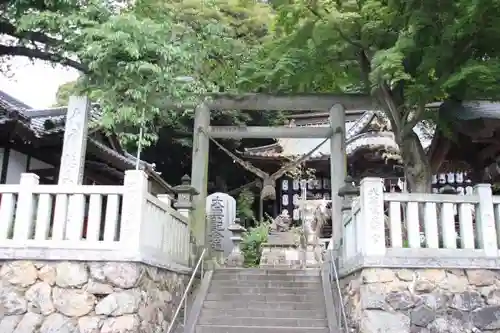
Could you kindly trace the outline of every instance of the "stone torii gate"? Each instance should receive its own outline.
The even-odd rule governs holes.
[[[337,192],[344,184],[346,173],[345,135],[345,122],[355,120],[367,110],[374,110],[374,102],[369,95],[353,94],[336,95],[324,94],[284,95],[246,94],[236,96],[224,95],[217,95],[197,106],[195,112],[191,180],[191,184],[199,193],[194,199],[194,209],[191,222],[191,227],[199,248],[206,247],[208,242],[209,228],[206,217],[206,204],[208,175],[209,143],[209,136],[213,138],[235,139],[250,138],[330,138],[330,148],[331,152],[330,163],[333,233],[333,240],[338,239],[341,231],[341,200]],[[210,126],[210,110],[289,111],[316,112],[330,112],[330,127],[272,127],[250,126]]]

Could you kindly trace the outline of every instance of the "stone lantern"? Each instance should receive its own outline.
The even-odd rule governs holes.
[[[184,175],[181,179],[181,185],[175,186],[174,189],[178,193],[177,200],[174,204],[174,208],[175,208],[182,214],[188,218],[189,214],[193,209],[193,197],[199,193],[195,188],[191,186],[191,180],[188,175]]]
[[[234,246],[231,252],[227,258],[227,266],[232,267],[242,267],[244,262],[244,256],[241,250],[240,245],[243,239],[242,234],[247,230],[239,223],[241,223],[239,218],[236,218],[233,223],[228,226],[228,230],[232,232],[231,240]]]
[[[351,208],[352,201],[355,197],[360,195],[360,189],[353,184],[354,182],[352,178],[353,177],[347,176],[345,179],[345,184],[339,189],[338,194],[339,196],[343,198],[342,203],[342,212],[346,212],[352,209]]]

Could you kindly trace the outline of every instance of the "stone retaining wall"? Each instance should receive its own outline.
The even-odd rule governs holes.
[[[31,261],[5,261],[0,263],[0,333],[7,333],[145,333],[164,332],[183,292],[189,277],[166,270],[139,263],[115,262],[53,262]]]
[[[349,325],[352,332],[369,333],[440,333],[449,332],[453,333],[470,332],[500,332],[500,271],[463,269],[390,269],[372,268],[362,270],[341,280],[341,289],[343,293]]]

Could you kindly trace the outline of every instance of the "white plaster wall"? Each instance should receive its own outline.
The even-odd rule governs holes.
[[[36,159],[32,157],[30,160],[29,164],[29,168],[30,170],[43,169],[48,169],[54,167],[53,165],[46,163],[40,160]]]
[[[28,172],[33,172],[33,170],[37,170],[50,169],[54,167],[53,165],[49,164],[35,158],[31,157],[29,160],[28,168]],[[56,178],[57,176],[55,175],[53,176],[48,176],[45,178],[53,181],[55,176]]]
[[[9,155],[9,161],[6,178],[6,184],[18,184],[20,181],[20,177],[22,173],[26,172],[27,165],[27,161],[28,157],[26,155],[14,150],[10,150]]]

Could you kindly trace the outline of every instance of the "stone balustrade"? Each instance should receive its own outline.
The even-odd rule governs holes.
[[[500,196],[493,196],[489,184],[479,184],[475,186],[473,194],[462,195],[415,193],[384,193],[382,178],[366,178],[361,181],[360,196],[351,199],[350,209],[344,209],[342,242],[341,269],[345,274],[362,266],[371,265],[397,267],[401,264],[411,267],[426,267],[426,258],[440,258],[440,267],[460,267],[461,259],[467,258],[473,262],[475,267],[494,268],[500,255],[499,249],[500,219]]]
[[[171,207],[171,198],[164,195],[156,197],[148,193],[148,182],[146,173],[139,170],[128,170],[125,176],[124,185],[118,186],[82,185],[38,185],[38,176],[26,173],[21,176],[20,185],[0,185],[1,202],[0,207],[0,258],[82,260],[121,260],[143,261],[153,264],[183,270],[188,270],[191,252],[190,245],[189,217],[185,210],[178,211]]]
[[[338,249],[331,245],[329,252],[330,278],[332,282],[333,309],[338,321],[343,323],[342,306],[347,319],[348,331],[363,333],[399,333],[496,332],[500,331],[500,264],[499,240],[500,226],[500,196],[492,196],[490,184],[477,184],[472,192],[464,195],[449,194],[395,193],[384,193],[382,178],[364,178],[358,191],[348,186],[343,207],[342,240]],[[337,264],[339,281],[337,285],[332,262]],[[339,289],[344,303],[339,302]]]

